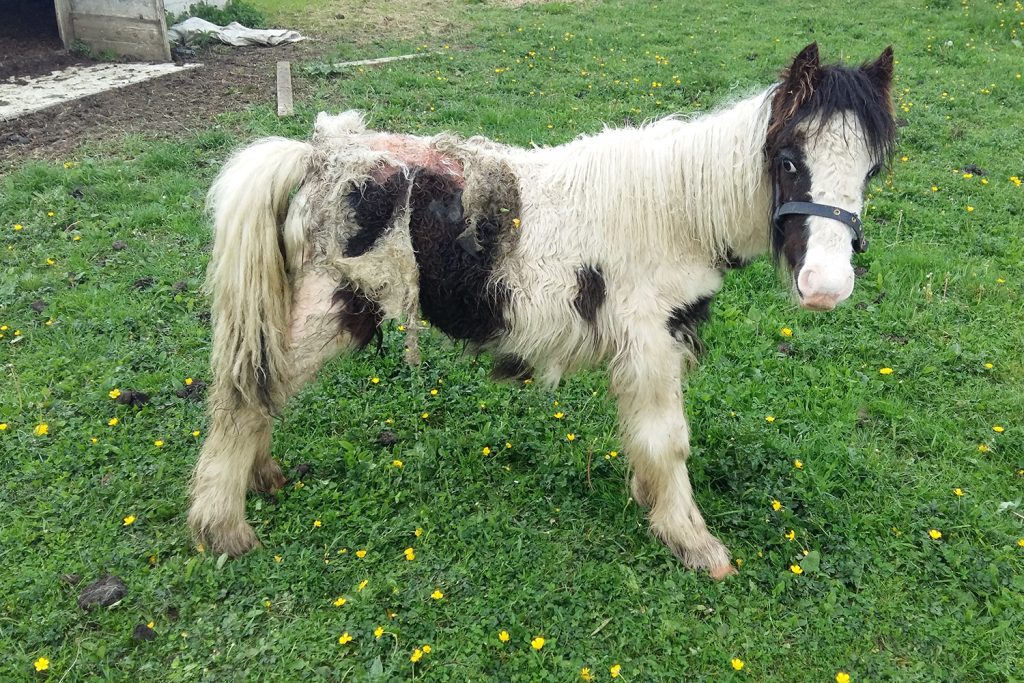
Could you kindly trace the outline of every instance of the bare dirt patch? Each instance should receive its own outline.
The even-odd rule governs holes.
[[[24,159],[64,160],[70,158],[81,143],[119,137],[127,133],[154,135],[173,135],[190,134],[208,127],[215,116],[228,111],[237,111],[259,104],[272,105],[275,101],[276,61],[283,60],[301,62],[312,58],[325,48],[325,41],[300,43],[272,48],[233,48],[214,46],[200,50],[192,61],[203,63],[201,67],[74,101],[6,122],[0,122],[0,170]],[[296,97],[301,97],[302,89],[298,81]]]

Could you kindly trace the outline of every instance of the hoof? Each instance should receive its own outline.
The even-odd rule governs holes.
[[[233,558],[237,558],[258,547],[259,542],[253,529],[247,523],[243,523],[226,532],[215,533],[208,531],[206,535],[210,542],[210,548],[216,554],[226,553]]]
[[[708,572],[710,577],[715,580],[720,581],[725,579],[729,576],[736,575],[739,573],[732,565],[729,564],[721,566],[709,570]]]
[[[217,555],[225,553],[235,559],[260,546],[256,533],[249,524],[244,521],[236,524],[199,527],[195,525],[197,539],[206,545],[212,554]]]
[[[736,572],[732,565],[729,551],[718,539],[709,534],[704,535],[699,541],[684,545],[655,528],[655,532],[681,562],[689,569],[708,572],[714,579],[718,580]]]

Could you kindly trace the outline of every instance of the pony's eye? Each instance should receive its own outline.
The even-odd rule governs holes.
[[[870,180],[877,176],[881,169],[880,165],[876,165],[869,171],[867,175],[867,179]]]
[[[797,168],[795,164],[789,159],[784,158],[781,162],[782,167],[785,172],[791,174],[797,173]]]

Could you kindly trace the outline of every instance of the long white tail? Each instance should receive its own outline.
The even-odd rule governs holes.
[[[208,193],[208,206],[214,221],[214,246],[207,276],[207,287],[212,297],[213,345],[211,361],[219,395],[271,414],[277,412],[285,400],[285,388],[281,384],[287,362],[288,332],[292,294],[287,271],[288,250],[300,254],[304,248],[304,235],[284,235],[283,227],[291,193],[305,178],[312,149],[309,144],[282,138],[268,138],[256,142],[234,154],[219,174]]]

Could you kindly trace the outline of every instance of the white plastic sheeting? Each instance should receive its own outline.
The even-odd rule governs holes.
[[[301,41],[304,37],[296,31],[285,29],[250,29],[236,22],[221,26],[197,17],[192,17],[169,28],[168,37],[172,44],[179,43],[189,44],[202,37],[210,37],[228,45],[237,46],[260,45],[273,46]]]

